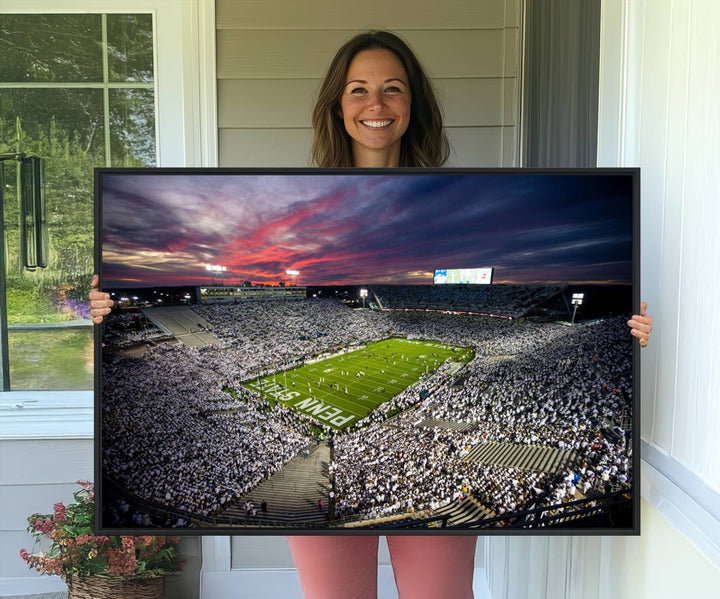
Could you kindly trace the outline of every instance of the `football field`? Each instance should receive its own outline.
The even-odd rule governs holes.
[[[361,349],[352,350],[290,370],[263,377],[244,383],[246,387],[259,392],[264,396],[307,414],[321,423],[341,431],[352,425],[374,409],[417,381],[425,373],[431,371],[449,358],[459,362],[468,350],[433,342],[393,338],[369,344]]]

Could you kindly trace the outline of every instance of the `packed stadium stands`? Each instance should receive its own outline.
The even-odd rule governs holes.
[[[103,473],[137,500],[207,519],[218,518],[234,505],[238,521],[253,521],[237,510],[251,493],[322,436],[332,438],[333,450],[326,476],[334,518],[376,518],[400,513],[444,511],[465,501],[480,502],[488,516],[498,515],[632,486],[632,453],[628,430],[604,434],[632,416],[631,341],[622,317],[607,318],[573,328],[550,322],[514,322],[468,315],[351,309],[334,299],[312,299],[226,305],[192,306],[222,342],[202,348],[166,343],[132,356],[123,353],[122,329],[127,326],[134,339],[158,339],[158,331],[109,318],[107,329],[118,344],[102,355]],[[337,433],[306,415],[267,400],[241,383],[351,344],[374,342],[391,336],[434,340],[457,347],[474,347],[476,357],[460,369],[447,363],[392,398],[345,432]],[[463,288],[441,288],[436,296],[423,287],[404,288],[390,286],[373,288],[383,306],[442,306],[450,310],[486,311],[504,307],[504,314],[520,316],[561,289],[531,288],[484,294],[481,300],[472,304]],[[573,451],[577,461],[559,465],[556,470],[502,465],[474,459],[482,445],[491,443]],[[272,506],[281,504],[280,497],[266,497]],[[400,414],[387,422],[386,413]]]
[[[562,292],[563,286],[459,285],[448,286],[438,285],[418,285],[410,286],[388,285],[372,285],[370,289],[375,304],[382,309],[411,310],[419,309],[436,310],[445,310],[500,315],[515,318],[522,316],[534,307]]]

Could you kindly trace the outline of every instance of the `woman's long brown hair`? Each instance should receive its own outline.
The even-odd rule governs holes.
[[[383,49],[393,52],[403,64],[408,77],[411,94],[411,112],[408,127],[401,140],[400,167],[438,167],[445,163],[449,155],[449,145],[442,126],[442,112],[438,103],[430,80],[409,46],[399,37],[387,31],[369,31],[355,36],[341,47],[333,58],[321,87],[312,115],[314,134],[312,149],[312,163],[321,167],[354,167],[350,138],[345,129],[340,108],[340,100],[345,85],[348,68],[355,55],[364,50]]]

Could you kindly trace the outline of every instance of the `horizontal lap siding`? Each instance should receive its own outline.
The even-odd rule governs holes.
[[[357,32],[372,28],[392,29],[411,44],[435,82],[445,115],[445,124],[452,147],[449,166],[516,166],[519,57],[519,4],[518,0],[452,1],[440,4],[428,2],[353,2],[273,3],[221,0],[217,4],[217,47],[219,166],[308,166],[311,135],[310,115],[322,78],[336,49]]]
[[[393,30],[416,29],[501,28],[508,22],[517,27],[519,19],[518,3],[514,1],[498,0],[448,0],[441,2],[398,0],[391,2],[384,0],[346,1],[330,0],[315,0],[311,3],[288,0],[284,2],[268,2],[264,0],[218,0],[216,18],[218,29],[332,29],[381,28]]]
[[[36,512],[46,514],[52,513],[54,504],[61,501],[67,503],[73,501],[73,493],[81,488],[75,483],[78,479],[93,480],[93,441],[89,439],[65,440],[0,440],[0,539],[0,580],[33,576],[19,556],[20,548],[32,549],[33,539],[26,531],[27,517]]]
[[[217,37],[218,59],[218,79],[237,78],[317,78],[323,76],[335,51],[358,31],[292,30],[232,30],[224,31],[220,30]],[[504,30],[489,30],[405,31],[395,31],[408,42],[431,75],[436,78],[501,77],[505,74],[504,64],[505,44]],[[514,74],[514,69],[510,69],[510,74]]]
[[[222,162],[220,166],[264,167],[268,166],[287,167],[303,167],[308,165],[310,144],[312,139],[312,132],[310,128],[300,129],[243,128],[221,130],[219,138],[219,156],[229,156],[226,162]],[[511,147],[514,142],[512,128],[492,127],[456,127],[446,129],[451,146],[451,153],[447,166],[460,167],[469,167],[481,165],[495,165],[504,153],[504,147]],[[505,156],[508,161],[512,156]],[[270,162],[268,156],[273,157]]]
[[[309,165],[309,150],[312,137],[311,128],[301,129],[257,129],[243,128],[220,130],[219,135],[219,146],[220,166],[249,167],[304,167]]]
[[[321,83],[319,79],[227,79],[218,81],[219,129],[256,128],[310,128],[310,115]],[[484,79],[461,78],[457,79],[440,79],[435,81],[439,99],[445,113],[445,126],[450,127],[489,127],[501,124],[511,126],[515,124],[515,116],[512,110],[516,95],[515,79],[488,78]],[[478,104],[485,108],[481,111],[477,109]]]

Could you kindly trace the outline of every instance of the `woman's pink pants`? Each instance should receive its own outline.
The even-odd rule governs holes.
[[[477,536],[389,536],[387,538],[399,599],[473,599],[472,587],[474,567],[474,559]],[[377,568],[378,536],[290,536],[288,541],[299,576],[305,599],[377,599]]]

